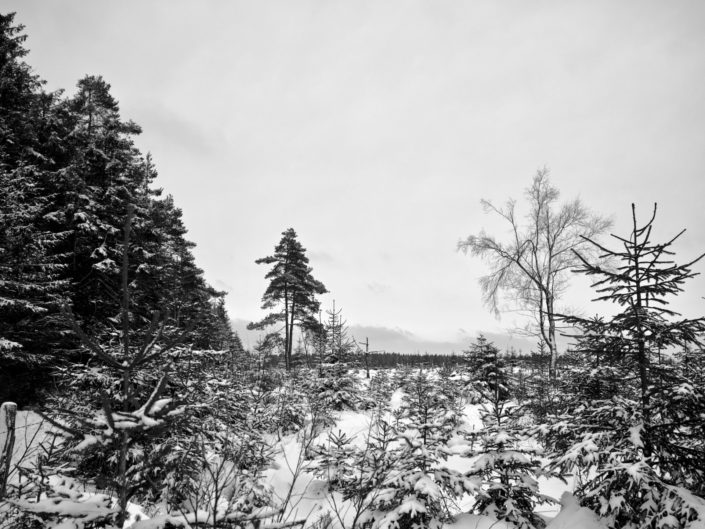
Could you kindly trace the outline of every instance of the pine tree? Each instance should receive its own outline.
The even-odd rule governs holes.
[[[72,256],[68,262],[69,276],[75,286],[72,302],[76,314],[94,331],[93,327],[118,314],[120,303],[120,272],[121,252],[119,244],[123,218],[128,204],[133,204],[135,211],[134,227],[138,227],[148,210],[149,194],[147,185],[151,177],[133,143],[133,137],[142,131],[136,124],[121,120],[118,103],[110,93],[110,85],[100,77],[88,76],[77,82],[77,93],[66,102],[67,125],[73,127],[73,134],[63,140],[69,156],[61,173],[63,177],[55,180],[52,185],[53,197],[63,213],[64,230],[70,233],[64,250]],[[139,252],[134,252],[131,264],[134,271],[141,263]]]
[[[133,317],[136,322],[148,322],[153,309],[163,311],[168,325],[181,329],[192,323],[192,339],[198,347],[207,347],[210,333],[218,318],[211,305],[224,295],[207,284],[193,257],[193,244],[187,240],[181,212],[171,196],[161,197],[162,191],[151,186],[158,175],[149,155],[144,158],[134,144],[134,137],[142,131],[134,122],[122,120],[118,103],[110,92],[110,86],[101,76],[88,76],[78,81],[76,95],[56,104],[54,113],[63,126],[55,135],[61,147],[51,178],[42,183],[43,193],[55,209],[51,214],[55,230],[67,234],[59,249],[67,256],[65,277],[72,284],[70,297],[75,315],[92,334],[107,333],[106,320],[117,317],[120,305],[120,238],[122,219],[128,203],[134,206],[133,235],[131,242],[130,275],[133,279],[129,285],[136,307]]]
[[[284,338],[284,354],[286,370],[291,370],[294,328],[298,325],[303,328],[314,328],[321,327],[316,318],[321,303],[314,298],[327,292],[326,287],[312,276],[312,268],[308,265],[309,261],[294,229],[290,228],[282,233],[282,238],[276,247],[273,255],[256,260],[256,264],[272,264],[272,268],[265,276],[270,282],[262,298],[262,309],[278,309],[278,311],[269,313],[263,320],[251,323],[248,327],[252,329],[262,329],[283,322]]]

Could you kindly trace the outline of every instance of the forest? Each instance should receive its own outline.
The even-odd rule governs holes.
[[[668,305],[702,269],[701,257],[683,261],[672,250],[679,233],[664,241],[653,241],[652,229],[659,221],[658,209],[632,207],[632,232],[608,236],[612,224],[576,201],[562,204],[546,170],[539,170],[525,194],[531,206],[527,230],[513,208],[484,203],[486,210],[507,222],[516,238],[506,244],[483,232],[462,240],[458,248],[485,262],[490,272],[480,281],[489,310],[500,310],[502,295],[511,295],[532,318],[536,348],[530,352],[502,351],[480,334],[461,353],[447,356],[367,352],[350,336],[341,308],[322,309],[319,297],[326,293],[294,228],[285,227],[270,256],[254,256],[269,284],[260,301],[267,315],[249,325],[263,337],[249,350],[232,329],[222,292],[209,285],[195,259],[180,208],[161,190],[154,162],[134,145],[141,126],[123,119],[109,83],[100,76],[84,76],[71,92],[51,91],[25,61],[27,36],[14,14],[0,14],[0,475],[0,528],[117,528],[386,529],[705,528],[705,318],[686,319]],[[557,302],[576,273],[591,279],[594,297],[612,306],[612,312],[591,317],[561,313]],[[568,336],[571,347],[559,352],[557,335]]]

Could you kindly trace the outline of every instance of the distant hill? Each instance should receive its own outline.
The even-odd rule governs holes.
[[[425,339],[403,329],[378,326],[372,326],[350,325],[349,332],[359,343],[369,338],[370,350],[379,350],[409,354],[423,353],[440,354],[459,353],[466,349],[479,333],[472,334],[460,331],[454,341],[436,341]],[[512,347],[516,350],[526,353],[535,348],[535,341],[529,338],[507,334],[487,332],[482,332],[487,339],[491,341],[501,349],[506,350]],[[232,319],[233,330],[239,334],[244,346],[249,350],[256,344],[259,337],[264,334],[260,331],[253,331],[247,330],[248,320],[238,319]]]

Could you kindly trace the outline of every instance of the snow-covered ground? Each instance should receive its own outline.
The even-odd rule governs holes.
[[[335,523],[337,511],[344,524],[351,516],[339,494],[328,492],[326,482],[305,471],[308,462],[302,453],[302,432],[270,440],[277,445],[277,452],[272,465],[265,474],[265,479],[272,488],[275,499],[287,505],[285,511],[273,521],[282,523],[305,520],[305,527],[311,527],[325,516],[331,516]],[[601,529],[605,527],[592,512],[579,506],[572,494],[572,482],[565,483],[557,479],[540,481],[541,492],[560,500],[555,506],[543,506],[539,513],[548,520],[548,529]],[[19,412],[17,418],[17,429],[14,459],[29,464],[36,456],[35,445],[46,436],[49,426],[40,416],[32,412]],[[370,412],[345,411],[338,413],[335,425],[330,429],[343,432],[357,443],[363,443],[371,424]],[[446,529],[501,529],[510,526],[487,517],[470,514],[459,514],[454,523],[447,525]],[[481,429],[480,405],[469,404],[464,407],[464,427],[470,431]],[[459,471],[467,470],[472,462],[466,457],[450,455],[445,465]],[[389,401],[392,409],[399,408],[402,400],[402,391],[396,390]],[[459,503],[460,513],[467,511],[472,503],[472,497],[466,497]],[[461,453],[463,440],[459,437],[451,441],[449,447]],[[310,444],[325,443],[328,430],[319,434]],[[137,525],[142,528],[151,526],[140,512],[143,521]],[[132,518],[124,527],[130,527],[136,519]],[[96,493],[87,491],[86,498]],[[139,507],[135,506],[133,510],[139,512]],[[12,479],[17,479],[16,472]]]
[[[301,444],[300,436],[293,434],[282,439],[279,444],[279,450],[273,466],[267,473],[267,478],[274,491],[276,497],[282,500],[291,495],[290,505],[280,521],[307,520],[306,525],[311,525],[327,514],[332,514],[336,509],[345,521],[349,515],[338,493],[328,493],[326,482],[314,478],[312,474],[302,471]],[[601,529],[605,527],[589,509],[581,508],[572,494],[572,480],[568,479],[566,484],[559,479],[548,480],[541,478],[540,483],[540,492],[555,498],[561,503],[542,506],[539,512],[548,522],[547,529]],[[333,430],[355,438],[355,442],[362,443],[370,427],[370,414],[365,412],[344,411],[339,413]],[[448,525],[446,529],[502,529],[510,526],[488,517],[471,514],[460,514],[454,523]],[[481,430],[480,405],[468,404],[464,410],[465,429]],[[459,471],[468,470],[472,460],[458,455],[450,455],[445,465]],[[393,410],[401,405],[402,391],[396,390],[389,401]],[[459,503],[460,511],[469,509],[473,499],[469,496]],[[324,443],[327,432],[322,432],[314,442]],[[460,451],[462,440],[451,440],[450,446],[457,445]]]
[[[30,466],[35,464],[39,451],[40,443],[45,442],[50,434],[51,426],[48,422],[39,415],[31,411],[18,411],[16,415],[15,430],[15,440],[13,450],[12,463],[8,481],[15,484],[20,478],[18,470],[18,466]]]

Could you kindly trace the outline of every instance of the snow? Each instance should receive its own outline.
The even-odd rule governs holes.
[[[444,525],[444,529],[516,529],[513,524],[497,521],[497,520],[487,516],[472,514],[464,514],[457,516],[454,522]]]
[[[630,442],[637,448],[642,448],[643,446],[641,438],[641,433],[643,429],[643,424],[641,423],[629,428]]]
[[[471,432],[476,431],[483,429],[483,423],[481,417],[481,411],[483,408],[483,406],[476,404],[467,404],[464,408],[463,412],[464,412],[463,422],[466,429]]]
[[[602,523],[594,512],[587,508],[580,506],[576,498],[570,492],[564,492],[560,499],[561,510],[557,516],[547,524],[546,529],[606,529],[607,525]]]
[[[39,415],[31,411],[26,411],[18,410],[16,415],[15,430],[15,440],[12,458],[12,463],[8,480],[9,484],[17,484],[19,477],[17,470],[17,465],[26,466],[33,465],[39,453],[39,443],[46,441],[51,435],[52,427],[48,422]]]
[[[574,482],[575,478],[572,476],[563,476],[564,481],[559,478],[553,478],[539,477],[538,481],[540,493],[553,498],[561,498],[564,492],[574,490]],[[554,504],[546,504],[542,506],[538,512],[542,515],[550,517],[558,514],[562,506],[558,503]]]
[[[80,522],[79,527],[84,524],[101,519],[117,511],[114,505],[113,498],[107,495],[87,492],[79,489],[73,481],[59,479],[55,477],[51,479],[56,495],[49,496],[43,495],[37,500],[21,500],[13,502],[26,511],[45,514],[50,514]],[[68,527],[75,527],[75,524]]]
[[[328,491],[326,482],[315,478],[306,472],[299,472],[291,492],[292,499],[283,520],[307,518],[307,528],[325,513],[333,514],[334,506],[338,507],[344,521],[349,521],[352,511],[339,495]],[[301,453],[301,439],[293,433],[278,440],[279,450],[273,466],[266,472],[266,482],[273,487],[275,497],[283,499],[287,496]],[[370,412],[344,411],[338,413],[335,424],[330,430],[343,433],[352,440],[352,444],[361,446],[369,430],[371,422]],[[540,508],[540,514],[549,519],[554,516],[560,525],[550,527],[569,527],[577,529],[605,529],[602,525],[585,525],[585,520],[597,519],[588,509],[576,507],[568,501],[569,511],[559,513],[560,505],[545,505]],[[480,458],[462,457],[469,447],[468,442],[463,436],[455,435],[448,444],[448,457],[444,466],[464,473],[477,464],[481,464]],[[444,529],[478,529],[487,528],[500,529],[512,526],[488,517],[471,514],[459,514],[456,521],[446,525]],[[557,478],[539,478],[540,493],[559,498],[564,491],[572,489],[573,481],[570,477],[567,483]],[[464,407],[463,427],[471,431],[477,431],[483,428],[481,417],[482,405],[469,404]],[[394,518],[405,512],[423,512],[423,503],[412,499],[388,514],[378,526],[394,526]],[[437,484],[425,476],[415,483],[415,491],[419,494],[432,494],[439,492]],[[472,496],[466,495],[457,505],[461,511],[468,511],[475,500]],[[391,399],[392,408],[401,405],[402,391],[396,390]],[[317,435],[315,443],[326,443],[329,429]],[[507,457],[525,457],[521,454],[509,452]],[[381,498],[385,491],[380,491]]]
[[[19,348],[21,348],[21,345],[19,343],[8,340],[0,337],[0,351],[9,350]],[[0,307],[4,304],[1,299],[0,302]]]
[[[304,465],[301,442],[301,437],[297,434],[292,434],[283,437],[278,444],[279,449],[274,459],[273,466],[264,473],[264,480],[272,489],[273,495],[280,503],[290,496],[291,500],[288,506],[288,510],[284,513],[283,520],[291,518],[307,518],[319,509],[323,499],[321,493],[323,481],[320,486],[312,475],[303,471]]]
[[[414,486],[414,490],[419,493],[431,497],[441,497],[441,492],[437,484],[433,480],[426,476],[419,479]]]
[[[92,445],[99,443],[99,439],[92,435],[86,435],[82,442],[81,442],[73,448],[73,451],[78,452],[82,451]]]
[[[705,499],[696,496],[686,489],[681,487],[673,487],[678,495],[692,508],[697,512],[699,519],[690,523],[685,529],[705,529]]]
[[[396,410],[400,408],[402,404],[402,400],[404,394],[402,389],[398,389],[393,392],[390,401],[390,406],[392,410]]]
[[[267,527],[305,519],[305,528],[309,528],[324,516],[332,515],[332,528],[348,527],[354,513],[351,505],[338,494],[329,491],[328,483],[305,471],[308,462],[302,443],[311,447],[327,442],[329,431],[345,433],[353,445],[362,446],[370,430],[372,411],[347,411],[337,413],[334,426],[316,435],[313,441],[302,434],[272,435],[266,440],[277,447],[273,465],[265,472],[264,481],[271,488],[276,502],[286,503],[284,512],[267,519]],[[541,494],[561,499],[559,505],[542,505],[536,512],[549,521],[545,529],[604,529],[608,526],[591,510],[581,506],[571,492],[574,487],[574,478],[567,475],[565,480],[541,477],[538,481]],[[25,502],[22,506],[30,510],[80,517],[85,522],[110,512],[114,504],[109,496],[88,491],[71,490],[66,501],[43,497],[38,503]],[[31,412],[19,411],[17,415],[17,434],[13,462],[33,459],[37,442],[50,433],[51,428],[40,416]],[[458,513],[454,522],[443,525],[443,529],[506,529],[514,526],[489,517],[466,513],[474,502],[474,496],[467,494],[457,502]],[[454,435],[447,446],[447,461],[442,465],[462,473],[485,464],[485,459],[499,456],[491,453],[468,459],[469,441],[461,435]],[[167,523],[185,527],[198,516],[200,522],[210,515],[204,511],[186,517],[159,515],[149,519],[138,506],[130,506],[131,516],[125,527],[135,529],[162,529]],[[147,413],[143,408],[128,416],[113,414],[116,428],[123,427],[149,426],[154,419],[148,416],[162,412],[170,403],[170,398],[155,400]],[[424,512],[427,507],[412,494],[404,503],[378,520],[380,529],[393,527],[399,516],[405,513],[414,514]],[[483,429],[481,405],[467,404],[463,410],[462,428],[475,433]],[[420,496],[440,496],[438,484],[430,476],[423,476],[414,483],[414,492]],[[705,519],[705,501],[684,490],[677,491],[692,504],[702,520]],[[574,449],[584,457],[593,457],[599,454],[595,442],[588,440]],[[402,390],[396,390],[390,400],[391,409],[397,409],[402,403]],[[630,430],[630,438],[635,445],[640,439],[641,426],[637,425]],[[494,441],[512,442],[511,436],[499,431]],[[81,443],[84,447],[101,440],[88,434]],[[525,458],[524,454],[508,451],[500,457]],[[705,528],[700,520],[699,525],[691,525],[689,529]],[[613,505],[622,499],[616,496],[609,499]],[[64,529],[60,522],[55,522],[53,529]],[[409,432],[410,442],[414,440],[413,432]],[[337,509],[340,520],[335,515]]]

